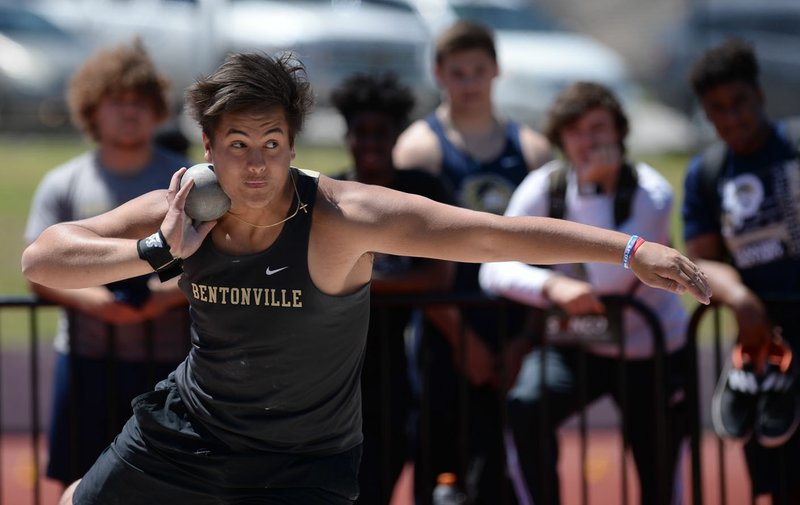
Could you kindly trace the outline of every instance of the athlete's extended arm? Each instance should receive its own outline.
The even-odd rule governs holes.
[[[154,233],[161,229],[169,245],[172,256],[181,258],[188,257],[196,250],[215,222],[205,223],[196,229],[182,210],[186,196],[192,185],[188,184],[179,190],[179,180],[185,169],[181,169],[173,176],[169,191],[154,191],[130,201],[106,213],[85,220],[61,223],[49,227],[23,251],[22,270],[28,281],[55,288],[79,288],[99,285],[152,272],[153,268],[138,256],[137,241]]]
[[[364,215],[364,221],[357,225],[355,232],[365,246],[377,251],[400,255],[430,257],[465,262],[520,261],[531,264],[547,264],[597,262],[620,264],[630,236],[622,233],[563,220],[541,217],[508,217],[472,211],[442,204],[414,195],[408,195],[377,187],[354,188],[351,202],[354,216]],[[687,291],[701,303],[708,303],[711,292],[705,275],[694,263],[674,249],[654,243],[647,242],[639,248],[631,265],[632,271],[646,284],[681,294]]]

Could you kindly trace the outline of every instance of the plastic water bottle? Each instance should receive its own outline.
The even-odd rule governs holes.
[[[462,505],[466,502],[465,495],[461,492],[457,486],[456,477],[455,473],[443,473],[438,475],[437,480],[437,484],[433,492],[433,505]]]

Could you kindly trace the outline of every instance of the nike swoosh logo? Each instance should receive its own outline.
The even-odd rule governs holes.
[[[288,268],[288,266],[287,266],[273,270],[270,269],[270,267],[267,267],[265,271],[266,275],[269,276],[273,275],[279,272]]]

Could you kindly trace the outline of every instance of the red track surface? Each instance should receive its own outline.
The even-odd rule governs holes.
[[[621,456],[620,439],[615,430],[595,429],[590,432],[586,460],[588,494],[587,503],[591,505],[614,505],[623,503],[621,488],[622,482],[620,460]],[[560,468],[562,505],[576,505],[582,503],[580,475],[580,447],[578,433],[573,428],[561,431],[561,453]],[[726,505],[750,505],[750,486],[740,447],[725,443],[726,494]],[[720,493],[717,438],[708,432],[704,437],[701,452],[702,458],[703,504],[708,505],[722,505]],[[411,475],[408,467],[398,482],[392,505],[412,505],[410,489]],[[629,457],[628,466],[628,504],[635,505],[639,504],[638,485],[633,464]],[[684,464],[684,504],[692,504],[691,491],[689,456],[687,451]]]
[[[595,429],[590,432],[586,469],[588,488],[588,504],[622,504],[619,436],[612,430]],[[33,505],[35,476],[30,438],[23,434],[3,435],[0,457],[1,483],[0,505]],[[560,471],[562,476],[562,495],[564,505],[581,504],[581,483],[579,479],[580,454],[579,439],[575,430],[562,430]],[[726,481],[727,505],[749,505],[749,482],[739,447],[726,443]],[[717,459],[716,438],[707,433],[703,441],[702,459],[703,469],[703,497],[705,505],[720,505],[719,478]],[[392,505],[411,505],[411,474],[409,466],[399,480]],[[45,479],[40,484],[42,505],[55,505],[60,492],[60,487]],[[638,487],[632,463],[628,464],[628,504],[638,505]],[[684,480],[685,498],[684,503],[691,503],[688,458],[687,454]],[[44,446],[40,458],[40,465],[45,461]]]

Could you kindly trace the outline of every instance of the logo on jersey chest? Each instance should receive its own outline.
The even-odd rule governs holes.
[[[474,210],[483,211],[498,214],[503,214],[514,191],[514,185],[507,179],[498,175],[490,173],[472,175],[463,180],[459,194],[459,199],[461,206]]]
[[[754,175],[749,173],[740,175],[726,182],[723,187],[722,192],[722,208],[731,221],[732,226],[736,228],[741,227],[745,220],[754,216],[757,214],[764,200],[765,192],[762,181]]]

